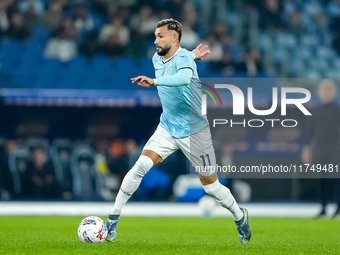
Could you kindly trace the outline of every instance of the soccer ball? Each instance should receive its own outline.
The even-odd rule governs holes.
[[[105,222],[101,219],[95,216],[91,216],[84,218],[80,223],[78,227],[78,236],[82,242],[96,243],[100,243],[105,241],[107,234],[107,228]]]

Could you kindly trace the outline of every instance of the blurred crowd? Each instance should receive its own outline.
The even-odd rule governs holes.
[[[46,28],[48,36],[44,46],[44,56],[67,61],[80,54],[90,57],[99,54],[115,57],[123,55],[138,58],[149,57],[154,51],[154,29],[158,20],[171,17],[180,20],[183,26],[183,35],[181,46],[192,50],[200,41],[208,45],[213,52],[207,60],[211,62],[210,69],[228,75],[236,73],[245,73],[250,76],[255,76],[259,73],[287,76],[300,76],[309,74],[305,69],[315,71],[315,75],[332,76],[334,72],[324,73],[337,65],[339,61],[335,57],[340,51],[340,0],[241,0],[213,0],[209,1],[197,0],[186,1],[182,0],[92,0],[1,0],[0,5],[0,38],[11,38],[22,41],[29,40],[38,26]],[[315,60],[323,66],[310,65],[311,60]],[[300,47],[311,47],[307,53],[302,52]],[[320,47],[325,50],[319,52]],[[290,67],[294,61],[294,66]]]
[[[64,138],[56,139],[51,142],[41,137],[29,137],[24,140],[0,139],[0,200],[84,200],[94,200],[113,201],[123,177],[133,165],[141,152],[141,148],[134,139],[126,139],[118,138],[113,140],[90,143],[83,141],[73,141]],[[172,196],[172,185],[179,174],[187,173],[186,165],[177,153],[172,159],[156,167],[144,178],[140,188],[132,200],[151,201],[168,201]],[[174,170],[175,163],[178,170]]]

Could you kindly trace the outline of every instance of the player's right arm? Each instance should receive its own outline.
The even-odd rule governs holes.
[[[161,86],[177,87],[178,86],[185,86],[190,84],[190,82],[193,72],[191,68],[182,68],[178,70],[176,74],[170,76],[162,77],[156,79],[152,79],[154,80],[154,85]]]
[[[138,82],[137,83],[138,85],[142,87],[149,87],[154,85],[154,79],[144,76],[136,76],[138,77],[131,78],[132,83]]]
[[[189,85],[192,75],[192,70],[189,68],[182,68],[184,69],[179,69],[176,74],[169,76],[165,77],[161,77],[157,79],[153,79],[145,76],[139,76],[131,79],[132,83],[138,82],[137,83],[138,85],[142,87],[159,86],[167,86],[171,87],[184,86]]]

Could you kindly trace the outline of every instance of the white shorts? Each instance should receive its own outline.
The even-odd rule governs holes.
[[[215,172],[216,162],[215,152],[213,146],[209,127],[195,134],[188,137],[182,138],[173,138],[165,129],[160,126],[158,126],[155,132],[150,138],[142,150],[150,150],[156,152],[163,160],[179,149],[184,153],[184,154],[189,160],[193,166],[196,173],[198,173],[203,176],[211,176]]]

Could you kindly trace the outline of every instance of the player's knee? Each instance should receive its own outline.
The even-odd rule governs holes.
[[[152,159],[146,156],[143,155],[142,154],[136,162],[134,166],[130,171],[134,171],[138,176],[142,177],[152,168],[153,164],[153,163]]]
[[[202,185],[208,185],[214,183],[218,180],[218,176],[217,176],[216,172],[211,173],[213,174],[210,173],[210,175],[206,175],[206,172],[205,175],[199,174],[199,177]]]
[[[215,196],[215,194],[217,194],[223,186],[222,185],[219,181],[219,180],[214,181],[216,182],[206,185],[202,185],[203,188],[208,195]],[[229,189],[226,190],[230,193]]]

